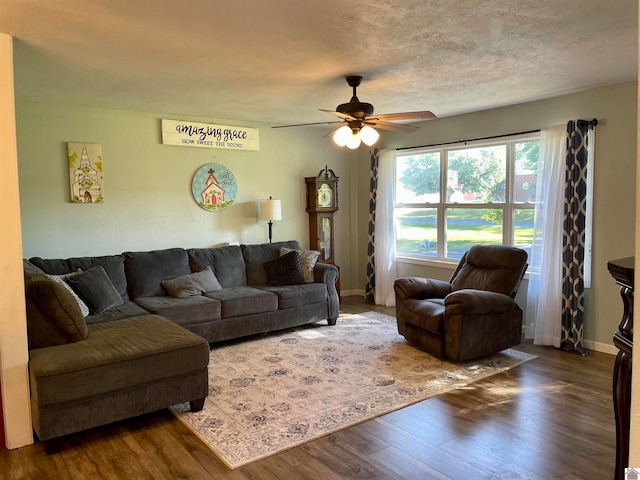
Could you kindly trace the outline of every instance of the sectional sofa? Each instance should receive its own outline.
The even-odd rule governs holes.
[[[316,252],[303,250],[297,240],[265,244],[127,252],[117,255],[60,259],[31,258],[25,261],[25,279],[32,413],[34,429],[39,438],[46,441],[47,451],[54,451],[59,443],[51,441],[70,433],[189,401],[193,410],[201,409],[207,394],[209,349],[218,342],[325,320],[334,325],[339,313],[339,299],[335,286],[338,274],[336,266],[316,262]]]

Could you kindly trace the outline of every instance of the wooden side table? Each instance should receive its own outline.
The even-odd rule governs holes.
[[[634,257],[630,257],[607,262],[607,266],[610,273],[615,280],[617,284],[621,286],[621,295],[624,309],[623,316],[618,328],[613,337],[614,344],[619,350],[615,362],[613,376],[613,398],[616,427],[616,455],[615,480],[624,480],[624,470],[628,467],[629,453],[629,441],[631,386],[633,340],[633,321]]]

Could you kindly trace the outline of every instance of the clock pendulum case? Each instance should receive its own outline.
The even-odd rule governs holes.
[[[333,171],[325,166],[316,177],[306,177],[306,210],[309,214],[310,248],[320,252],[319,262],[323,263],[334,264],[334,214],[339,209],[338,202],[338,180]],[[339,277],[337,287],[339,295]]]

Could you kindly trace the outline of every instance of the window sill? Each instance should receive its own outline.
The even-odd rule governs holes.
[[[451,270],[455,270],[460,260],[446,260],[431,258],[421,258],[405,256],[401,256],[397,255],[396,258],[396,262],[399,263],[411,264],[439,268]]]

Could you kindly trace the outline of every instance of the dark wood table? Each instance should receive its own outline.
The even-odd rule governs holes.
[[[633,314],[634,262],[635,256],[609,261],[607,265],[610,273],[615,280],[617,284],[621,286],[621,295],[624,309],[622,319],[613,337],[614,344],[619,350],[615,362],[613,376],[613,398],[616,427],[616,453],[615,480],[624,480],[624,470],[628,467],[629,453],[629,441],[631,385],[633,338]]]

